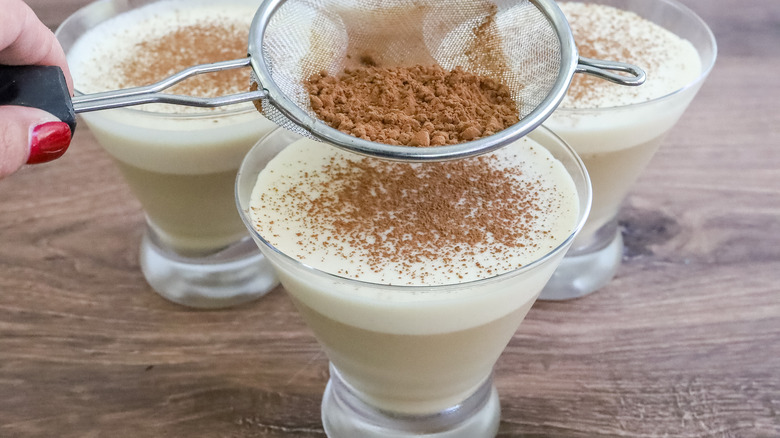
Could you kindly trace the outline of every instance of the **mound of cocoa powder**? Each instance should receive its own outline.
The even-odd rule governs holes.
[[[366,66],[346,69],[336,77],[325,72],[311,76],[305,83],[312,109],[327,124],[343,132],[361,138],[390,145],[423,146],[451,145],[473,140],[490,135],[506,128],[519,121],[518,109],[507,86],[493,79],[463,71],[460,66],[449,72],[438,66],[387,67]]]

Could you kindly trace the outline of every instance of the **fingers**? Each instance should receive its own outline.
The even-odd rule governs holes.
[[[7,105],[0,107],[0,178],[9,175],[26,163],[33,164],[48,162],[61,156],[67,149],[71,139],[71,131],[67,124],[48,112],[34,108]],[[73,83],[64,52],[51,31],[40,21],[32,10],[21,0],[0,0],[0,60],[0,65],[54,65],[62,68],[71,96],[73,92]]]
[[[71,94],[73,93],[73,83],[64,52],[54,35],[37,17],[33,11],[21,0],[0,0],[0,10],[3,14],[0,26],[0,64],[11,65],[55,65],[62,68]]]
[[[49,113],[39,109],[19,106],[0,106],[0,179],[14,172],[24,164],[36,164],[51,161],[63,155],[67,149],[71,139],[71,133],[68,125]]]

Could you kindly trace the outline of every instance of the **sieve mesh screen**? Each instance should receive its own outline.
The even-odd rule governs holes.
[[[625,63],[579,57],[568,22],[554,0],[263,0],[254,16],[246,58],[193,66],[147,86],[77,96],[72,99],[73,109],[78,113],[152,103],[164,103],[202,107],[217,107],[250,101],[261,102],[263,113],[277,124],[290,130],[360,154],[405,161],[438,161],[464,158],[492,151],[508,144],[527,134],[544,122],[562,100],[575,73],[587,73],[622,85],[639,86],[647,77],[640,67]],[[507,86],[519,109],[519,121],[497,132],[467,142],[431,147],[417,147],[389,145],[352,136],[332,128],[317,118],[311,107],[305,83],[314,74],[322,72],[335,76],[346,68],[364,64],[390,68],[437,65],[446,71],[461,67],[465,72],[493,79]],[[251,66],[253,87],[248,92],[208,98],[164,93],[168,88],[192,76]]]
[[[437,64],[448,71],[460,66],[466,71],[498,80],[508,86],[519,110],[521,120],[540,105],[553,89],[562,67],[561,45],[555,29],[536,5],[526,0],[505,1],[467,0],[287,0],[272,13],[263,37],[261,55],[274,83],[293,104],[316,119],[303,84],[311,75],[324,71],[336,76],[346,68],[369,64],[385,67],[396,67]],[[282,114],[268,98],[262,104],[266,116],[278,124],[303,134],[309,134]]]

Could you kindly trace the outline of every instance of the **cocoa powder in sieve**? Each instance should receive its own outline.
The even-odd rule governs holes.
[[[345,133],[368,140],[392,145],[425,146],[451,145],[484,137],[504,129],[519,121],[518,109],[507,86],[496,80],[467,72],[458,67],[449,72],[438,66],[418,66],[386,68],[388,67],[366,66],[345,69],[341,75],[334,76],[324,72],[311,76],[305,83],[313,110],[327,124]]]

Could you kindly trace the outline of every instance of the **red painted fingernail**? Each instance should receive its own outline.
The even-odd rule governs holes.
[[[67,149],[71,140],[71,134],[70,127],[65,122],[48,122],[36,126],[32,129],[30,137],[30,153],[26,164],[38,164],[48,162],[61,157]]]

